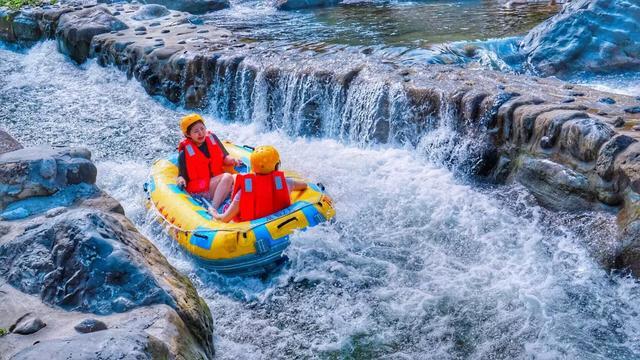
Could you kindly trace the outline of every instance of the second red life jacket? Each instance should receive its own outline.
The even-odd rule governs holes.
[[[188,179],[186,190],[190,193],[201,193],[209,191],[209,187],[211,178],[223,173],[223,167],[224,153],[210,132],[205,139],[205,141],[209,154],[209,159],[205,155],[191,139],[187,138],[182,141],[177,150],[184,151],[185,161]]]
[[[267,175],[249,174],[237,174],[232,195],[232,200],[238,191],[242,191],[240,198],[240,210],[238,216],[234,220],[237,222],[255,220],[267,216],[284,209],[291,205],[289,191],[283,171],[275,171]]]

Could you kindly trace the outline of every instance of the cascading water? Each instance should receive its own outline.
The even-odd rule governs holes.
[[[282,87],[288,122],[266,133],[259,112],[265,110],[257,93],[251,97],[252,107],[235,100],[235,110],[245,122],[227,123],[210,117],[206,123],[222,136],[247,144],[272,143],[280,149],[285,167],[295,169],[326,185],[336,204],[338,221],[295,234],[287,254],[290,260],[286,268],[266,279],[222,277],[198,268],[145,214],[142,186],[152,159],[171,152],[178,140],[177,119],[184,112],[146,95],[141,87],[116,70],[97,66],[94,61],[77,68],[55,52],[53,42],[46,42],[22,54],[0,49],[0,124],[25,144],[46,143],[89,146],[95,155],[99,186],[121,201],[130,219],[154,242],[177,268],[189,275],[210,305],[215,321],[215,340],[218,358],[326,357],[331,358],[543,358],[628,359],[640,357],[639,286],[633,279],[608,273],[591,257],[592,247],[604,251],[614,237],[615,221],[610,215],[598,213],[576,214],[551,213],[536,206],[527,192],[517,186],[487,188],[467,186],[447,169],[433,163],[460,146],[447,123],[451,109],[441,103],[437,123],[419,142],[427,157],[408,147],[353,146],[370,140],[381,119],[402,119],[400,107],[379,118],[375,105],[385,96],[400,105],[393,90],[383,86],[367,89],[352,86],[347,93],[314,87],[301,76]],[[316,113],[327,118],[319,138],[294,138],[277,129],[298,125],[295,111],[315,101]],[[343,108],[329,106],[331,97],[346,96]],[[319,102],[313,94],[326,94],[328,100]]]

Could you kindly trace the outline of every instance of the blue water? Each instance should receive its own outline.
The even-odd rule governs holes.
[[[357,358],[512,359],[516,358],[627,359],[640,358],[639,284],[633,279],[608,272],[597,262],[609,256],[615,244],[615,218],[603,213],[568,214],[550,212],[537,206],[531,195],[518,186],[484,187],[456,176],[438,163],[439,155],[456,151],[460,142],[434,142],[425,154],[409,147],[363,146],[357,138],[294,138],[280,131],[265,131],[259,122],[228,123],[205,112],[206,124],[224,138],[247,144],[274,144],[280,151],[284,165],[325,184],[336,205],[337,221],[293,235],[288,251],[289,266],[265,280],[222,277],[198,268],[146,214],[142,184],[147,177],[151,161],[172,151],[179,138],[178,119],[185,111],[148,96],[136,81],[129,81],[119,70],[98,67],[93,61],[78,68],[56,52],[54,42],[46,42],[24,53],[0,50],[0,125],[26,144],[45,143],[89,146],[98,167],[98,185],[121,201],[128,215],[180,271],[189,275],[211,308],[215,322],[214,339],[220,359],[317,358]],[[425,133],[425,137],[453,137],[445,122],[438,133]]]

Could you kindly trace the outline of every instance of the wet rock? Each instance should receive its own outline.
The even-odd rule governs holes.
[[[147,30],[145,26],[140,26],[136,28],[135,27],[134,31],[141,32],[143,32]]]
[[[21,144],[10,135],[6,132],[1,129],[0,130],[0,155],[4,153],[13,151],[18,150],[23,148]]]
[[[51,195],[70,185],[84,183],[92,186],[95,182],[97,171],[95,167],[88,157],[86,149],[63,148],[54,149],[44,146],[22,149],[6,153],[0,155],[0,211],[10,203],[35,196],[44,196]]]
[[[626,108],[624,110],[625,112],[631,114],[635,114],[640,113],[640,106],[634,106],[636,107],[632,107]]]
[[[164,16],[170,14],[169,10],[165,6],[154,4],[143,5],[139,10],[138,9],[132,17],[135,20],[141,21],[142,20],[148,20],[153,19]]]
[[[9,330],[13,333],[23,335],[29,335],[35,333],[47,325],[39,318],[29,313],[19,319]]]
[[[590,208],[593,200],[589,186],[589,181],[585,176],[557,163],[547,160],[524,157],[521,161],[516,177],[519,182],[529,189],[539,202],[545,206],[557,210],[572,211]]]
[[[90,333],[107,329],[107,325],[103,322],[95,319],[84,319],[83,321],[78,324],[74,327],[75,330],[81,333]]]
[[[613,125],[617,128],[623,127],[625,124],[625,122],[623,118],[621,117],[616,117],[616,119],[614,121]]]
[[[16,16],[13,22],[13,31],[15,35],[16,39],[24,41],[37,41],[41,39],[43,35],[38,22],[37,16],[42,14],[32,11],[23,11],[17,16]]]
[[[587,119],[578,119],[569,121],[563,124],[560,136],[560,144],[562,149],[567,151],[577,159],[582,161],[589,162],[594,161],[601,146],[613,136],[614,132],[610,127],[603,123],[588,117]]]
[[[602,103],[609,104],[615,104],[616,102],[615,100],[609,97],[604,97],[606,98],[600,98],[598,101]]]
[[[614,169],[614,163],[618,155],[625,150],[632,144],[638,141],[626,135],[617,135],[605,143],[600,150],[596,165],[596,171],[600,177],[606,180],[612,180]]]
[[[82,63],[88,58],[91,41],[94,36],[99,34],[128,29],[127,25],[112,15],[107,8],[100,6],[90,8],[65,14],[61,16],[56,33],[57,42],[59,50],[71,58],[78,63]]]
[[[640,71],[640,47],[637,42],[640,37],[640,23],[637,19],[640,12],[640,4],[633,0],[577,0],[567,4],[560,13],[531,30],[521,43],[521,51],[535,70],[544,75],[566,75],[577,72],[584,71],[595,73],[604,73],[616,71]]]
[[[323,7],[333,6],[339,4],[342,0],[278,0],[276,3],[276,8],[280,10],[292,10]]]

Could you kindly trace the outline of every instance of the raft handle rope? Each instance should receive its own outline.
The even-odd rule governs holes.
[[[252,151],[256,150],[255,149],[254,147],[247,145],[242,145],[242,147]]]
[[[278,225],[277,226],[278,229],[280,229],[286,225],[287,224],[294,221],[298,221],[298,218],[296,217],[292,217],[283,222]]]
[[[325,190],[325,186],[321,183],[319,181],[316,185],[319,187],[322,192],[326,191]]]

